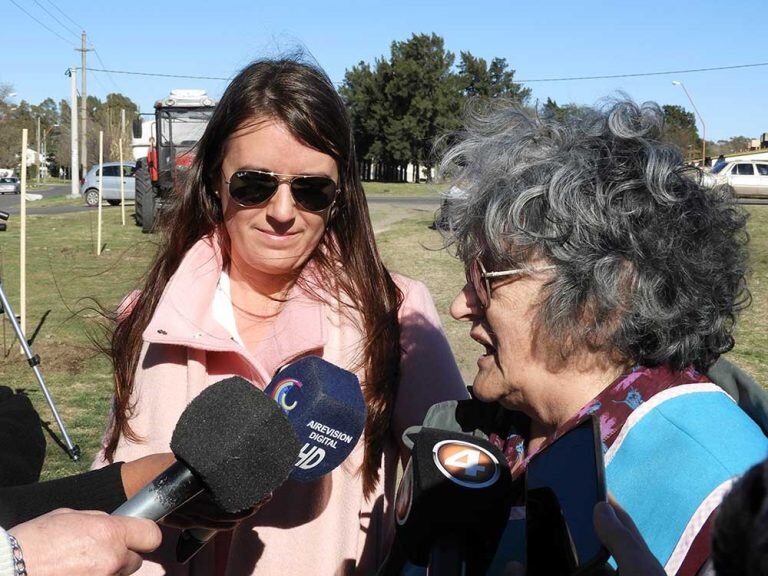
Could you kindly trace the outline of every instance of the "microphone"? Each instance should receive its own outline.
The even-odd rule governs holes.
[[[286,366],[278,372],[265,390],[265,394],[272,398],[285,413],[292,425],[301,446],[298,459],[289,478],[303,482],[309,482],[324,476],[340,465],[351,453],[363,432],[367,415],[367,408],[358,379],[354,374],[316,356],[308,356]]]
[[[251,507],[270,493],[288,477],[298,454],[299,443],[291,425],[281,410],[249,382],[238,376],[214,383],[192,400],[180,417],[173,432],[171,449],[178,460],[129,500],[111,513],[115,515],[139,517],[158,521],[204,491],[208,492],[216,504],[228,513],[237,513]]]
[[[455,575],[480,576],[486,573],[507,523],[515,492],[508,463],[503,453],[489,441],[463,433],[421,427],[419,432],[410,436],[413,441],[411,456],[398,489],[395,502],[396,544],[393,549],[402,551],[406,559],[419,566],[428,566],[428,576],[451,576]],[[392,573],[393,568],[386,563],[378,574]]]
[[[272,398],[288,419],[301,447],[289,478],[302,482],[310,482],[324,476],[340,465],[351,453],[363,432],[367,415],[367,409],[359,382],[354,374],[316,356],[307,356],[283,367],[264,390],[265,397]],[[183,531],[178,541],[176,552],[178,561],[186,564],[215,534],[216,530],[191,528]]]

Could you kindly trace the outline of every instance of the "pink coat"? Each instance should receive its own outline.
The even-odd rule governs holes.
[[[159,551],[149,556],[139,574],[190,575],[224,573],[228,575],[320,575],[373,574],[388,550],[393,532],[393,508],[397,463],[406,449],[398,442],[405,428],[421,423],[428,408],[436,402],[468,396],[445,337],[431,296],[423,284],[402,276],[394,276],[405,297],[399,313],[402,346],[401,379],[393,413],[391,437],[385,448],[378,489],[370,499],[364,499],[360,469],[364,452],[362,440],[342,466],[320,480],[307,484],[288,481],[276,491],[270,502],[233,532],[226,568],[214,562],[214,545],[206,546],[188,566],[175,563],[176,532],[169,530]],[[121,438],[114,460],[131,460],[151,453],[167,451],[176,421],[188,403],[208,385],[232,375],[241,375],[263,389],[281,364],[311,352],[347,369],[358,364],[361,352],[361,332],[334,307],[316,301],[296,288],[255,354],[248,353],[213,317],[211,306],[222,268],[222,258],[217,243],[205,238],[192,247],[167,286],[156,311],[143,335],[144,344],[136,375],[134,392],[135,410],[130,426],[144,441],[137,443]],[[94,466],[104,465],[103,454],[98,454]]]

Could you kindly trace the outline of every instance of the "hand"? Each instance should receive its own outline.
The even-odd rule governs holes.
[[[204,492],[169,515],[160,522],[164,525],[177,528],[206,528],[220,530],[230,530],[235,528],[239,522],[250,516],[268,501],[270,497],[265,498],[254,507],[239,513],[233,514],[222,511],[212,500],[208,494]],[[176,461],[175,457],[171,452],[151,455],[129,462],[125,462],[121,469],[122,482],[127,498],[130,498]]]
[[[34,576],[53,576],[79,574],[87,574],[95,576],[113,576],[131,574],[138,570],[142,562],[141,553],[151,552],[160,545],[162,537],[159,528],[150,520],[125,517],[113,517],[101,512],[79,511],[59,509],[19,525],[8,531],[18,540],[22,550],[28,573]]]
[[[130,498],[153,480],[162,472],[172,465],[176,461],[175,456],[171,453],[163,453],[159,454],[154,454],[129,462],[125,462],[121,468],[121,477],[126,497]]]
[[[620,576],[666,576],[664,569],[651,552],[631,518],[611,497],[611,503],[603,502],[598,503],[594,508],[593,519],[597,535],[613,556],[618,566]]]

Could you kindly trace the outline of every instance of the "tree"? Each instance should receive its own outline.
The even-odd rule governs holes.
[[[62,99],[58,104],[50,97],[35,105],[23,100],[16,106],[11,106],[10,97],[12,86],[3,83],[0,87],[0,167],[18,167],[21,148],[21,130],[26,127],[29,131],[29,148],[36,148],[36,132],[38,117],[40,121],[41,139],[46,136],[48,160],[56,166],[61,165],[69,166],[70,160],[70,103]],[[130,157],[131,143],[129,125],[138,112],[138,106],[129,98],[123,94],[110,93],[103,102],[97,97],[89,96],[87,101],[89,158],[98,159],[98,132],[103,129],[105,136],[105,161],[118,160],[118,140],[120,136],[120,109],[126,109],[126,131],[123,135],[123,146],[126,156]]]
[[[387,112],[386,101],[382,98],[383,90],[380,67],[384,63],[378,63],[375,71],[371,69],[370,65],[361,61],[359,64],[346,71],[344,81],[340,89],[340,93],[345,102],[352,121],[357,157],[360,161],[371,161],[377,158],[383,158],[385,154],[385,147],[382,136],[382,124]]]
[[[558,105],[556,101],[548,97],[546,103],[541,107],[540,112],[543,118],[552,118],[561,122],[570,117],[577,116],[586,112],[589,108],[572,103],[567,104],[562,106]]]
[[[514,82],[514,70],[509,69],[505,58],[493,58],[489,67],[485,59],[475,57],[469,52],[461,51],[457,74],[459,85],[466,97],[477,97],[492,98],[501,97],[522,103],[526,102],[530,96],[530,89]]]
[[[664,140],[677,146],[685,154],[691,159],[700,158],[701,140],[698,133],[695,115],[679,105],[664,105],[662,108],[664,115]]]
[[[503,97],[525,102],[531,91],[514,82],[514,70],[509,69],[505,59],[495,57],[490,64],[468,52],[462,52],[459,66],[454,68],[455,56],[445,48],[443,38],[435,34],[413,34],[408,40],[392,42],[389,58],[378,58],[373,66],[361,61],[347,71],[340,92],[348,107],[356,140],[357,156],[364,169],[372,163],[382,164],[386,179],[399,179],[404,176],[406,164],[414,164],[417,176],[421,166],[427,166],[429,175],[434,162],[432,150],[435,140],[440,136],[455,130],[460,126],[462,109],[468,97]]]
[[[415,34],[405,42],[392,42],[390,72],[385,89],[392,117],[385,128],[388,138],[388,149],[394,159],[401,164],[413,163],[416,168],[416,181],[420,165],[430,169],[435,164],[431,154],[433,143],[439,134],[458,128],[461,102],[451,77],[454,55],[445,49],[443,39],[435,34]]]

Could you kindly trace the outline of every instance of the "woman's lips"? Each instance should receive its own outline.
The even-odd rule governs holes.
[[[287,232],[278,232],[271,230],[266,230],[255,228],[258,234],[267,241],[275,243],[286,243],[298,237],[300,233],[295,231]]]
[[[485,348],[484,356],[489,356],[495,354],[496,349],[493,343],[489,339],[484,337],[482,334],[470,332],[470,337],[478,343]]]

